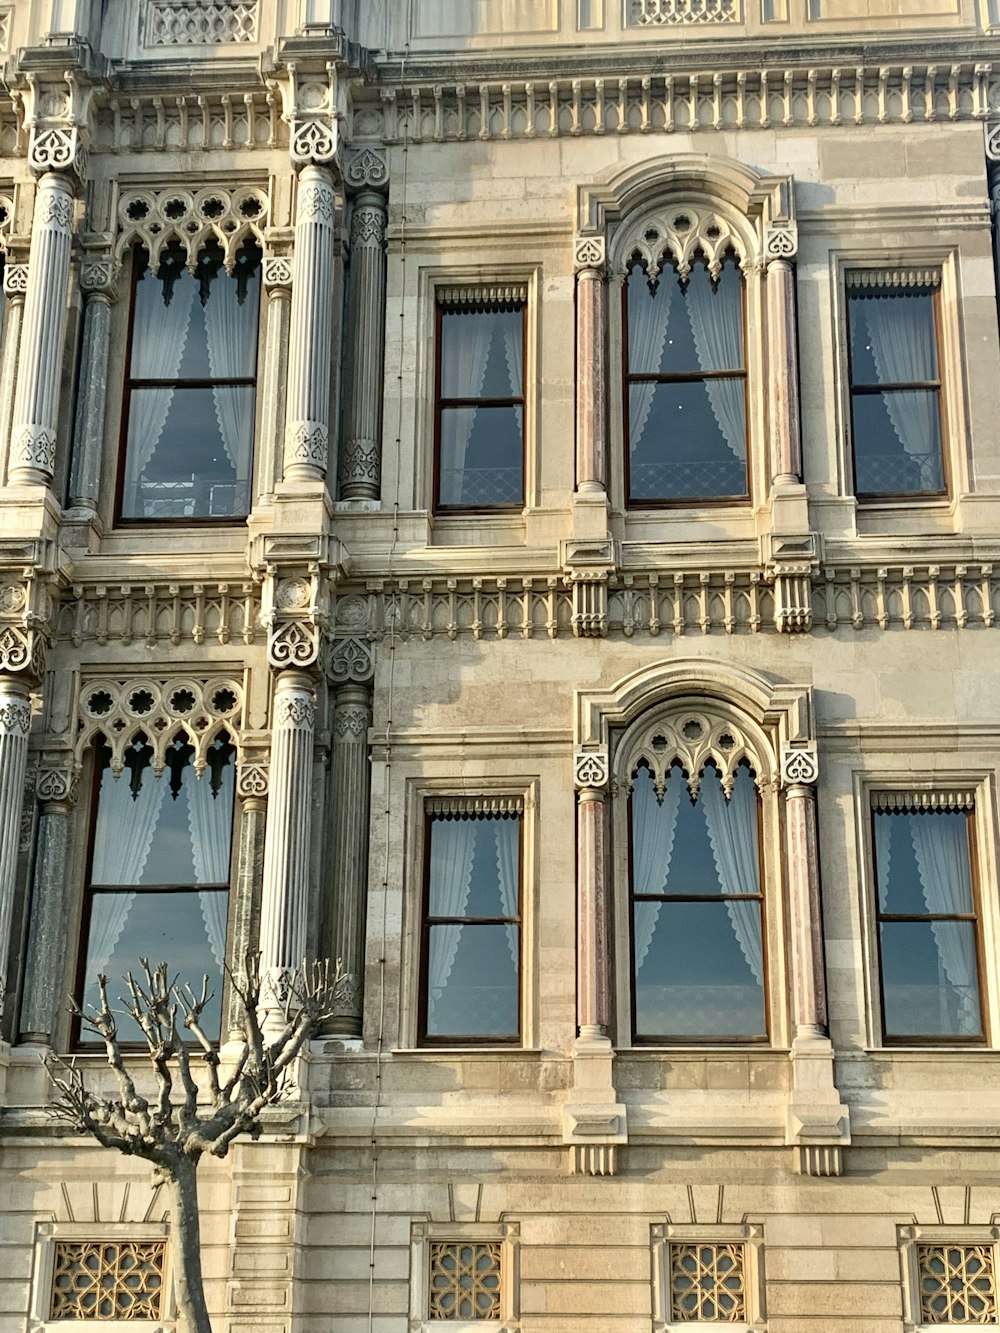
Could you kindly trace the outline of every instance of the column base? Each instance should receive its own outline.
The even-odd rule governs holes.
[[[791,1048],[792,1086],[786,1121],[786,1143],[793,1148],[793,1162],[796,1173],[814,1176],[834,1176],[842,1173],[842,1148],[851,1142],[849,1107],[842,1101],[834,1079],[834,1057],[831,1041],[817,1028],[810,1026],[798,1029]]]

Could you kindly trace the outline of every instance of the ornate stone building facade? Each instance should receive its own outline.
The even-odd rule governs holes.
[[[0,251],[0,974],[0,1331],[42,1333],[75,1321],[174,1330],[166,1205],[145,1168],[53,1131],[40,1052],[70,1051],[102,1077],[65,1004],[147,954],[214,981],[219,1034],[235,1022],[224,971],[253,947],[276,969],[312,953],[339,958],[351,984],[300,1073],[301,1095],[202,1177],[206,1277],[216,1327],[229,1333],[385,1333],[471,1326],[536,1333],[722,1327],[772,1333],[900,1333],[942,1325],[1000,1326],[996,1142],[1000,1133],[1000,902],[996,622],[1000,609],[1000,10],[989,0],[324,0],[21,0],[0,5]]]

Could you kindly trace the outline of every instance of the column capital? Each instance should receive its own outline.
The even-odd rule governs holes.
[[[294,273],[294,262],[292,256],[278,256],[273,255],[264,257],[262,266],[264,287],[270,291],[290,291],[292,286]]]
[[[818,755],[815,747],[784,747],[781,756],[781,781],[787,795],[794,795],[800,797],[813,797],[813,788],[819,777]]]
[[[609,780],[609,759],[606,751],[587,751],[577,750],[574,754],[574,783],[577,790],[578,798],[581,802],[604,799]]]
[[[591,236],[577,236],[574,240],[574,269],[578,277],[590,278],[604,275],[606,261],[606,238],[601,234]]]
[[[36,783],[36,795],[45,812],[62,810],[67,811],[75,805],[79,795],[80,769],[72,755],[44,755]]]
[[[769,272],[772,267],[789,268],[797,253],[798,244],[797,225],[790,220],[769,224],[765,232],[764,243],[764,261]]]
[[[28,263],[5,264],[3,272],[3,288],[5,296],[9,299],[21,298],[22,302],[27,290],[29,269]]]
[[[994,163],[1000,162],[1000,122],[985,123],[984,127],[986,156],[989,162]]]
[[[324,667],[326,674],[332,683],[345,688],[349,684],[364,685],[372,680],[374,673],[375,648],[373,643],[362,635],[343,635],[331,640],[325,658]]]
[[[112,303],[117,295],[117,283],[119,272],[119,266],[111,254],[86,258],[80,266],[80,287],[86,293],[88,300],[102,299]]]
[[[345,154],[343,166],[343,177],[345,185],[356,191],[371,191],[384,192],[388,190],[389,178],[387,158],[384,151],[370,147],[365,147]]]

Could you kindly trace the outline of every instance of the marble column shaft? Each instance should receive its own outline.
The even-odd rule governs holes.
[[[311,678],[302,671],[286,670],[276,676],[274,688],[270,767],[262,878],[260,944],[262,969],[273,971],[300,966],[306,953],[313,751],[315,724],[315,697]]]
[[[333,753],[334,799],[332,854],[332,957],[341,961],[344,997],[330,1030],[349,1036],[361,1036],[362,1001],[367,893],[367,863],[371,781],[367,735],[371,720],[371,695],[367,685],[347,684],[337,688],[333,725]]]
[[[72,182],[64,174],[49,171],[40,178],[36,193],[17,382],[10,452],[9,479],[13,484],[49,484],[55,465],[56,439],[67,313],[66,299],[72,235],[74,202]]]
[[[606,409],[605,348],[606,303],[603,276],[598,269],[584,268],[576,274],[576,320],[577,340],[576,363],[576,467],[578,492],[604,493],[606,486],[606,444],[605,431]]]
[[[0,977],[4,976],[10,944],[17,868],[21,813],[24,791],[30,721],[30,700],[28,682],[10,676],[0,676]]]
[[[802,783],[790,785],[785,792],[785,814],[788,882],[791,920],[794,1017],[797,1036],[823,1035],[827,1022],[827,1003],[824,965],[815,792],[814,786]]]
[[[282,431],[285,418],[286,390],[288,375],[290,317],[292,300],[291,287],[287,282],[279,285],[268,286],[268,261],[265,261],[265,287],[267,291],[265,336],[263,365],[260,383],[261,405],[257,466],[259,496],[262,500],[273,494],[276,477],[276,459],[281,448]]]
[[[70,507],[96,512],[101,484],[101,459],[103,444],[109,363],[112,301],[110,293],[103,291],[88,292],[84,315],[84,326],[79,389],[74,435],[70,485]]]
[[[343,499],[377,499],[381,491],[381,446],[386,278],[385,236],[386,224],[386,200],[375,191],[363,191],[355,199],[350,232],[350,264],[348,284],[348,333],[350,349],[350,373],[348,381],[343,453],[340,470],[340,493]]]
[[[238,976],[242,972],[246,955],[257,948],[256,932],[259,928],[262,885],[267,800],[260,796],[242,798],[239,825],[235,895],[231,909],[232,965]],[[243,1036],[242,1005],[234,991],[230,987],[228,1025],[232,1039],[238,1040]]]
[[[802,481],[799,387],[794,270],[791,261],[776,258],[768,265],[766,282],[768,345],[768,384],[772,456],[771,468],[774,481],[787,483]]]
[[[4,271],[5,304],[3,318],[3,335],[2,358],[0,362],[0,485],[6,474],[10,444],[24,308],[24,291],[11,291],[9,282],[12,266],[8,266]],[[15,266],[23,271],[26,266]]]
[[[288,371],[284,457],[284,480],[321,480],[326,476],[329,442],[330,392],[333,315],[335,296],[333,281],[334,251],[335,194],[329,168],[310,164],[303,167],[299,175],[295,227],[295,279],[291,305],[290,358]]]
[[[581,1036],[596,1037],[605,1035],[609,1019],[609,980],[607,874],[606,866],[607,812],[605,791],[595,788],[585,788],[578,792],[577,820],[578,1022]]]
[[[64,975],[66,958],[68,905],[67,898],[72,802],[67,799],[46,802],[41,809],[31,905],[31,915],[20,1026],[23,1039],[44,1042],[50,1041],[56,1032],[64,1000],[59,982]]]

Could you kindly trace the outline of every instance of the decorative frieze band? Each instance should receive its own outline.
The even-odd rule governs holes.
[[[257,38],[258,0],[148,0],[143,44],[148,47],[253,43]]]
[[[436,303],[442,306],[458,306],[477,309],[517,308],[528,300],[528,287],[526,283],[513,284],[488,284],[455,286],[449,285],[438,286],[435,291]]]
[[[912,790],[877,790],[871,793],[871,808],[876,811],[888,812],[972,810],[975,804],[975,794],[974,790],[950,789],[927,791],[916,791]]]
[[[127,97],[111,97],[98,108],[91,147],[93,152],[110,154],[172,151],[183,153],[204,151],[216,148],[227,151],[285,147],[288,141],[288,128],[282,120],[280,100],[264,92],[247,91],[242,93],[193,93],[170,96],[136,93]]]
[[[494,816],[510,816],[524,814],[524,797],[519,795],[457,796],[429,797],[424,802],[425,813],[436,817],[464,819]]]
[[[848,269],[845,274],[845,283],[848,289],[860,290],[875,289],[902,289],[940,286],[941,272],[939,268],[903,268],[888,266],[883,268]]]
[[[260,590],[252,583],[206,582],[195,583],[88,584],[72,586],[63,593],[55,617],[55,638],[79,646],[88,641],[103,645],[109,641],[143,642],[151,648],[160,643],[242,642],[249,645],[259,639]]]

